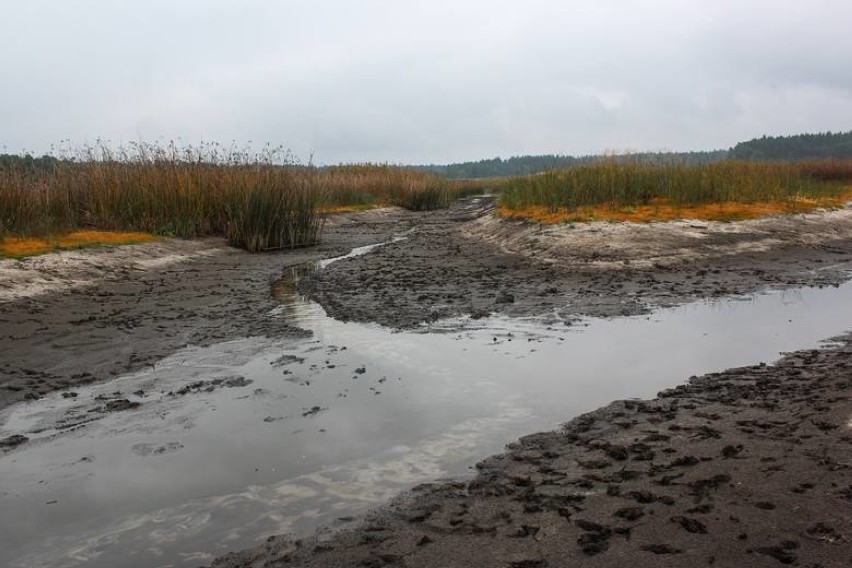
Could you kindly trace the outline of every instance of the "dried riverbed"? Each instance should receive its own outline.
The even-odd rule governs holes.
[[[813,437],[797,417],[838,427],[821,429],[819,452],[841,477],[848,462],[848,392],[843,391],[848,348],[794,357],[807,380],[788,390],[774,378],[797,374],[765,366],[745,410],[761,409],[760,397],[769,396],[781,414],[753,419],[798,424],[789,437],[767,436],[773,447],[762,447],[737,425],[692,414],[710,379],[695,381],[696,389],[669,395],[664,428],[687,427],[639,459],[631,453],[642,440],[625,441],[611,409],[599,413],[596,438],[628,452],[599,471],[568,464],[597,460],[600,443],[556,434],[529,438],[511,452],[545,451],[531,462],[506,456],[485,461],[476,482],[424,488],[364,523],[349,520],[419,482],[466,475],[470,465],[526,432],[553,429],[562,421],[622,397],[647,397],[694,374],[768,360],[849,329],[852,287],[847,283],[851,252],[847,211],[756,224],[683,226],[679,244],[670,225],[646,228],[632,257],[622,225],[597,227],[608,235],[609,259],[561,250],[566,242],[591,244],[602,235],[582,228],[539,231],[490,221],[488,199],[459,202],[450,211],[424,214],[384,210],[338,217],[327,225],[326,243],[318,249],[259,256],[245,255],[214,242],[188,243],[179,241],[2,263],[0,405],[31,398],[0,413],[0,511],[0,530],[13,544],[0,551],[0,563],[16,566],[194,566],[273,533],[307,534],[318,526],[356,525],[329,542],[326,531],[312,544],[279,537],[260,549],[221,561],[228,565],[275,564],[282,556],[312,564],[465,565],[470,559],[448,553],[468,546],[467,533],[506,542],[500,529],[482,531],[483,517],[458,515],[467,531],[445,530],[436,518],[413,527],[406,513],[426,503],[435,512],[472,498],[514,527],[517,512],[486,495],[515,497],[513,466],[526,463],[567,474],[531,475],[524,491],[582,491],[591,504],[617,471],[643,468],[627,491],[651,491],[663,459],[682,452],[704,426],[724,433],[722,448],[709,447],[688,472],[703,476],[720,463],[737,465],[749,487],[757,478],[750,461],[715,461],[714,451],[777,459],[796,452],[785,447]],[[503,564],[553,566],[575,554],[611,563],[610,549],[627,559],[650,551],[622,547],[625,527],[604,521],[606,505],[588,507],[578,499],[561,512],[542,506],[539,530],[513,552],[495,545]],[[817,548],[794,538],[751,546],[749,562],[815,559],[828,566],[848,550],[848,526],[842,520],[843,494],[824,489],[819,495],[829,507],[815,524]],[[690,549],[678,537],[659,545],[702,554],[725,539],[719,534]],[[442,546],[404,549],[410,535],[423,534]],[[329,265],[319,260],[378,242],[383,244]],[[679,511],[688,526],[711,526],[705,518]],[[573,545],[570,550],[544,546],[547,534]],[[712,502],[718,517],[737,499]],[[653,230],[669,234],[652,254]],[[732,566],[743,557],[716,555],[715,561]],[[373,539],[376,518],[389,535]],[[805,410],[794,405],[805,397],[814,403]],[[319,299],[323,307],[301,297],[299,290]],[[772,510],[790,516],[786,501]],[[745,516],[751,524],[777,521]],[[642,524],[658,513],[642,510]],[[680,492],[680,477],[666,482]],[[756,376],[753,368],[730,375]]]

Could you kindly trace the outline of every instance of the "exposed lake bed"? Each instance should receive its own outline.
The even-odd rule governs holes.
[[[14,545],[3,550],[10,565],[199,565],[228,550],[249,546],[264,535],[286,533],[305,536],[315,529],[361,514],[420,482],[468,475],[472,465],[527,432],[557,428],[560,423],[616,399],[646,398],[693,375],[776,359],[780,352],[808,348],[850,329],[849,245],[842,239],[809,247],[797,242],[791,250],[748,251],[749,257],[698,260],[716,268],[693,264],[623,271],[553,273],[544,263],[476,241],[460,240],[456,231],[482,219],[488,204],[471,200],[444,214],[367,213],[332,224],[326,250],[250,257],[225,250],[227,258],[190,260],[126,275],[45,301],[44,296],[4,303],[4,326],[14,324],[4,340],[4,382],[43,398],[6,408],[0,419],[0,438],[27,437],[1,457],[4,527]],[[128,368],[104,370],[104,378],[76,380],[70,370],[87,364],[86,345],[94,343],[88,325],[123,341],[100,346],[104,361],[126,356]],[[113,320],[75,318],[47,344],[37,321],[70,311],[85,311],[87,300],[100,307],[115,302]],[[140,337],[155,342],[159,325],[186,342],[154,355],[142,353]],[[169,305],[169,289],[185,290],[194,315],[183,317]],[[387,243],[323,267],[309,264],[356,247]],[[52,392],[25,370],[47,373],[65,390]],[[385,551],[385,561],[375,549],[358,551],[391,565],[406,556]],[[456,272],[453,267],[473,258],[483,272]],[[105,286],[125,287],[120,295],[98,296]],[[530,302],[529,287],[541,288],[543,300]],[[295,545],[277,541],[279,557]],[[302,297],[299,289],[319,299],[321,306]],[[126,313],[148,302],[145,314]],[[769,286],[788,290],[755,295]],[[456,254],[440,248],[445,241],[458,249]],[[29,336],[19,330],[35,325]]]

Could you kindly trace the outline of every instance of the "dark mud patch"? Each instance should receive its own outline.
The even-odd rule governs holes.
[[[716,565],[729,567],[790,565],[844,567],[852,556],[849,511],[852,454],[852,335],[833,348],[795,352],[773,365],[744,367],[691,379],[688,384],[661,392],[657,399],[619,401],[568,422],[562,431],[530,435],[510,446],[507,452],[476,463],[478,475],[470,482],[444,482],[422,485],[364,518],[357,527],[300,540],[272,536],[262,547],[222,557],[212,564],[218,568],[258,566],[644,566]]]
[[[167,395],[174,396],[184,396],[189,394],[205,392],[209,393],[222,388],[239,388],[251,385],[254,381],[241,376],[231,376],[227,377],[222,377],[210,380],[199,380],[185,385],[174,391],[170,391]]]
[[[383,242],[421,222],[428,214],[389,209],[333,217],[326,223],[322,245],[313,248],[254,255],[225,246],[223,241],[215,239],[184,241],[174,239],[152,244],[53,254],[20,261],[0,260],[0,409],[16,401],[39,399],[49,392],[102,381],[153,366],[160,360],[188,346],[202,347],[239,338],[256,336],[294,338],[310,335],[289,321],[272,289],[286,268],[348,253],[352,248]]]
[[[375,322],[394,328],[413,327],[423,322],[463,315],[477,318],[493,312],[516,316],[542,316],[569,323],[582,316],[614,316],[644,313],[654,306],[669,306],[700,299],[796,286],[835,285],[848,277],[852,248],[843,226],[820,223],[818,236],[833,235],[831,239],[796,237],[790,229],[756,232],[722,232],[700,239],[702,250],[752,250],[740,245],[754,239],[776,243],[755,252],[663,262],[641,268],[624,253],[614,254],[605,247],[573,247],[559,263],[537,250],[534,236],[524,241],[527,253],[519,254],[478,229],[493,213],[492,198],[474,198],[458,201],[447,211],[416,213],[395,209],[371,211],[329,218],[320,247],[256,255],[225,247],[221,240],[169,241],[125,249],[120,247],[99,252],[49,255],[23,261],[1,261],[0,274],[13,274],[0,288],[0,408],[17,401],[38,399],[48,392],[105,380],[145,368],[189,345],[201,347],[243,337],[302,337],[308,333],[292,324],[277,295],[296,292],[294,279],[280,279],[284,271],[350,252],[353,248],[388,242],[405,233],[406,239],[307,273],[297,284],[300,290],[320,302],[330,316],[346,321]],[[695,230],[685,226],[656,246],[674,250],[696,248]],[[598,265],[602,254],[611,261],[605,269]],[[806,236],[816,222],[798,227]],[[163,263],[155,256],[184,258]],[[30,294],[31,286],[45,291]],[[156,257],[145,259],[146,250]]]
[[[405,242],[393,243],[362,257],[343,260],[304,278],[299,284],[300,290],[322,304],[330,316],[345,321],[376,322],[392,328],[407,328],[445,318],[467,315],[476,318],[493,313],[524,317],[533,315],[570,323],[581,317],[606,317],[642,314],[659,307],[668,307],[703,299],[748,294],[769,289],[837,285],[847,280],[852,266],[852,239],[848,238],[851,216],[843,211],[812,219],[770,219],[746,228],[736,224],[719,224],[712,230],[683,223],[654,228],[603,223],[577,229],[573,244],[571,229],[540,227],[541,238],[530,223],[491,220],[490,200],[484,198],[474,206],[465,201],[455,205],[457,213],[443,213],[417,226]],[[540,244],[552,231],[560,231],[561,247]],[[515,233],[523,233],[523,241],[507,244]]]
[[[141,403],[137,401],[131,401],[125,398],[108,401],[104,407],[105,412],[117,412],[134,409],[140,407]]]
[[[29,441],[29,438],[23,435],[17,434],[0,439],[0,449],[11,449],[21,445]]]

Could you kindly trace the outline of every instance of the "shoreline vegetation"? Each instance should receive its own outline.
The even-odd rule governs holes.
[[[597,160],[523,176],[484,179],[450,180],[423,169],[382,164],[348,164],[320,167],[300,164],[286,149],[267,147],[258,152],[213,143],[191,146],[139,142],[115,149],[105,142],[68,152],[63,158],[0,155],[0,257],[18,258],[50,251],[99,244],[124,244],[164,236],[189,237],[222,236],[232,245],[254,253],[314,245],[320,240],[325,218],[331,214],[391,205],[417,211],[445,208],[453,198],[494,189],[499,195],[497,216],[547,223],[603,221],[646,222],[686,219],[728,221],[841,207],[852,199],[852,158],[792,162],[725,160],[708,163],[673,160],[668,162],[621,156],[601,157]]]
[[[289,153],[279,148],[268,148],[258,153],[211,144],[193,147],[139,143],[117,149],[102,143],[76,151],[72,157],[7,160],[0,164],[0,256],[24,256],[29,247],[37,251],[45,248],[28,242],[37,236],[48,243],[62,243],[60,236],[82,231],[102,231],[102,242],[119,242],[118,233],[146,233],[151,235],[184,237],[223,236],[232,245],[254,252],[309,246],[319,241],[325,213],[384,205],[395,205],[413,210],[429,210],[447,206],[459,182],[448,182],[434,174],[389,165],[365,164],[321,168],[297,163]]]
[[[852,160],[830,160],[793,163],[775,162],[726,161],[709,164],[652,164],[631,162],[620,159],[607,159],[596,163],[509,179],[501,185],[498,214],[503,217],[521,218],[544,223],[603,221],[645,222],[684,219],[734,221],[776,214],[807,212],[822,208],[837,208],[852,200]]]

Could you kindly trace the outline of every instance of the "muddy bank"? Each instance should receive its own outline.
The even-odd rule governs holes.
[[[342,261],[306,279],[300,288],[323,305],[331,316],[342,320],[373,321],[392,327],[413,327],[423,322],[467,314],[477,317],[493,312],[514,316],[542,316],[571,323],[581,316],[603,317],[641,314],[652,308],[672,306],[701,299],[751,293],[767,289],[836,284],[847,279],[852,262],[852,209],[736,223],[688,222],[635,225],[617,223],[547,226],[493,218],[487,199],[479,209],[471,209],[468,216],[442,214],[418,226],[406,241],[392,244],[364,257]]]
[[[379,323],[397,329],[452,316],[500,313],[512,316],[543,316],[568,323],[582,316],[612,316],[642,313],[655,306],[670,306],[702,298],[748,293],[770,288],[836,284],[847,278],[852,256],[852,210],[739,224],[687,223],[629,227],[623,224],[546,227],[493,219],[491,198],[473,198],[456,202],[449,210],[421,213],[387,209],[335,216],[327,222],[320,247],[253,256],[226,246],[221,240],[165,241],[125,247],[62,252],[20,261],[0,260],[0,407],[54,390],[106,379],[150,365],[187,345],[203,346],[246,336],[288,337],[302,333],[273,312],[279,303],[270,291],[287,267],[342,254],[356,247],[405,238],[361,257],[338,262],[305,278],[298,285],[337,319]]]
[[[363,426],[365,414],[337,402],[325,403],[314,394],[320,386],[336,389],[330,394],[348,402],[361,395],[372,400],[391,400],[391,385],[413,383],[406,374],[375,374],[372,364],[365,374],[363,360],[334,361],[350,339],[327,346],[328,350],[317,354],[301,375],[293,377],[279,370],[274,378],[267,371],[245,378],[223,372],[212,379],[208,361],[199,360],[190,377],[179,356],[185,344],[201,347],[240,338],[263,336],[274,345],[275,339],[302,337],[308,332],[296,326],[288,311],[284,298],[293,299],[294,283],[301,278],[302,290],[312,293],[335,318],[384,323],[392,328],[407,327],[446,316],[471,314],[475,318],[488,313],[541,317],[569,323],[584,315],[609,316],[644,312],[651,307],[678,304],[699,298],[717,297],[778,287],[836,284],[847,277],[850,264],[849,215],[845,213],[768,221],[762,228],[749,225],[709,225],[703,230],[683,224],[637,228],[633,234],[623,225],[545,228],[508,222],[496,222],[490,217],[491,205],[489,199],[470,199],[456,203],[447,212],[415,213],[391,209],[335,217],[326,228],[324,244],[318,248],[263,255],[249,255],[224,246],[221,241],[165,241],[151,245],[52,255],[22,262],[3,261],[0,269],[0,406],[26,398],[35,398],[53,389],[79,386],[84,383],[109,380],[129,372],[160,374],[177,382],[175,390],[152,388],[138,396],[128,387],[123,394],[113,394],[112,383],[103,384],[104,397],[80,402],[98,406],[97,411],[107,417],[103,422],[128,424],[128,430],[138,427],[138,416],[158,413],[156,398],[168,403],[198,397],[198,406],[204,406],[216,392],[245,389],[264,407],[255,424],[233,428],[237,435],[250,431],[252,435],[228,448],[242,447],[249,440],[262,449],[254,457],[264,464],[263,456],[273,454],[285,464],[305,457],[296,444],[291,455],[268,442],[285,440],[278,432],[266,431],[267,439],[258,434],[258,427],[286,427],[286,414],[293,413],[297,420],[327,420],[332,426],[336,415]],[[566,543],[581,546],[577,553],[601,563],[605,553],[619,550],[615,543],[633,536],[631,525],[663,513],[627,510],[610,519],[610,513],[633,507],[662,506],[678,508],[665,518],[670,531],[684,526],[689,535],[718,534],[724,540],[732,529],[722,527],[724,506],[738,506],[746,488],[763,491],[762,478],[745,476],[742,487],[725,502],[714,501],[714,511],[691,510],[707,503],[705,497],[687,508],[682,502],[685,498],[697,499],[689,491],[717,480],[713,490],[723,491],[725,483],[736,483],[734,473],[720,473],[722,465],[729,468],[750,451],[761,451],[760,458],[786,459],[787,446],[795,443],[770,438],[775,445],[765,451],[758,443],[762,432],[777,422],[791,423],[801,415],[825,435],[848,432],[840,426],[833,428],[835,415],[820,415],[848,400],[848,393],[838,391],[832,397],[804,390],[791,393],[792,406],[787,407],[786,391],[781,387],[777,397],[779,408],[775,409],[761,397],[766,384],[773,386],[773,377],[769,382],[751,378],[754,393],[735,391],[748,405],[755,400],[767,407],[733,408],[747,416],[757,412],[782,412],[748,420],[760,420],[755,441],[730,426],[727,431],[713,424],[729,416],[719,410],[703,410],[708,416],[690,415],[691,399],[719,405],[730,415],[729,401],[710,401],[711,388],[676,395],[677,407],[650,413],[647,405],[632,404],[610,407],[590,431],[602,441],[581,438],[579,430],[574,438],[551,434],[531,436],[507,456],[487,460],[482,464],[481,491],[465,483],[424,487],[398,503],[396,508],[375,517],[391,531],[399,530],[398,539],[387,544],[404,547],[413,527],[428,527],[427,541],[418,536],[417,554],[437,554],[437,550],[460,551],[471,545],[467,533],[483,539],[497,534],[538,544],[548,534],[561,542],[567,538],[556,531],[565,528],[555,524],[560,518],[571,527]],[[342,555],[324,557],[299,556],[318,546],[321,553],[328,537],[322,536],[311,545],[298,546],[280,537],[269,542],[278,558],[298,547],[296,558],[322,565],[337,562],[346,566],[363,551],[363,544],[380,543],[382,530],[372,530],[372,517],[349,545],[344,536],[331,547]],[[173,462],[192,448],[183,432],[160,439],[133,439],[130,456],[161,455]],[[36,429],[32,440],[25,439],[31,430],[9,430],[0,441],[0,452],[10,458],[6,463],[13,464],[21,461],[21,453],[48,447]],[[784,554],[796,554],[795,560],[805,558],[799,550],[809,550],[801,539],[786,538],[773,544],[756,543],[757,557],[775,562],[791,560]],[[204,466],[205,470],[220,471],[225,463],[249,469],[237,475],[239,495],[243,494],[242,478],[257,488],[257,474],[272,475],[273,468],[259,468],[243,456]],[[523,566],[546,565],[528,554],[530,550],[507,540],[493,550],[504,564]],[[344,253],[355,247],[390,242],[362,257],[345,259],[311,274],[312,266],[306,266],[304,273],[295,266]],[[675,550],[691,550],[680,542],[649,539],[643,542],[652,558],[678,558],[672,565],[682,564]],[[839,533],[847,544],[844,526],[833,517],[817,520],[803,530],[834,541]],[[518,428],[510,434],[547,428],[582,411],[625,394],[622,389],[591,405],[571,412],[557,397],[558,414],[544,426]],[[336,439],[342,449],[355,447],[345,436],[334,438],[326,425],[314,425],[318,442],[311,446],[326,449]],[[754,513],[780,510],[811,506],[804,502],[774,501],[761,495]],[[619,506],[600,505],[601,515],[584,518],[579,514],[595,509],[587,504],[604,497],[627,500]],[[379,560],[365,558],[366,563],[402,563],[398,556],[411,554],[379,547]],[[490,492],[503,501],[493,501],[499,523],[491,526],[490,508],[483,512],[476,503]],[[484,341],[489,348],[502,350],[501,342],[521,345],[510,332],[498,336],[489,334]],[[801,355],[804,377],[817,376],[823,359]],[[414,411],[405,411],[393,428],[421,430]],[[213,500],[201,501],[199,517],[222,516],[226,512]],[[541,515],[522,522],[523,536],[506,536],[501,531],[510,525],[513,531],[520,514]],[[768,540],[774,517],[765,525],[745,531],[747,541],[754,533]],[[281,496],[275,486],[256,500],[268,503]],[[360,333],[375,338],[371,343],[395,349],[397,345],[383,337]],[[274,397],[262,387],[262,380],[270,381],[269,387],[284,385]],[[424,556],[423,565],[448,565],[434,556]],[[449,349],[417,366],[425,370],[431,361],[446,358]],[[523,357],[531,357],[536,348],[523,342]],[[541,377],[564,368],[556,363],[545,372],[532,373]],[[429,377],[415,382],[421,388],[434,389]],[[500,445],[476,453],[480,456],[495,452],[508,438],[501,438]],[[437,413],[430,411],[429,419],[440,422],[440,412],[446,411],[446,402]],[[639,396],[648,396],[663,385],[675,384],[668,379]],[[466,404],[465,394],[449,398],[453,404]],[[225,419],[210,420],[206,427],[228,425]],[[441,534],[446,546],[427,548]],[[513,374],[526,379],[531,367],[526,366]],[[722,440],[725,445],[703,447],[706,453],[698,453],[699,444],[713,444]],[[363,486],[373,488],[377,479],[366,475]],[[805,499],[811,492],[792,493],[788,499]],[[171,367],[160,362],[169,355],[178,356]],[[738,508],[735,515],[757,525],[759,518],[744,517]],[[426,515],[404,513],[412,507],[428,511]],[[412,343],[427,342],[422,334],[413,333]],[[470,354],[464,349],[458,360],[471,363]],[[234,561],[245,566],[249,556],[239,554]],[[531,459],[511,457],[526,451],[534,452]],[[43,507],[59,505],[54,497],[43,501]],[[664,479],[681,473],[680,467],[692,477]],[[258,563],[274,558],[261,550]],[[782,327],[804,325],[785,318]],[[198,562],[211,562],[212,554],[198,556]],[[303,435],[301,428],[290,431],[290,439]],[[298,273],[298,278],[281,279],[282,273]],[[391,333],[376,326],[359,326],[364,329]],[[123,438],[116,437],[114,444],[120,454]],[[105,459],[92,469],[116,464]],[[466,375],[456,367],[448,378]],[[241,417],[255,415],[242,409],[234,414]],[[832,463],[849,464],[831,453]],[[516,470],[531,479],[514,480]],[[817,404],[812,416],[806,415],[813,410],[799,404]],[[550,565],[558,565],[558,558],[544,557]],[[536,321],[535,325],[550,331],[553,327]],[[723,483],[719,475],[731,475],[731,481]],[[163,430],[160,416],[153,431]],[[335,432],[352,433],[352,428],[338,428]],[[110,515],[116,515],[114,502],[107,509]],[[553,400],[551,390],[539,398]],[[229,362],[234,357],[211,354]],[[197,442],[206,435],[199,426]],[[60,394],[75,397],[73,388]],[[826,489],[819,497],[834,498]],[[346,385],[328,380],[334,375]],[[365,435],[360,439],[375,440],[376,435]],[[663,489],[656,489],[658,479],[663,479]],[[467,565],[466,557],[460,556],[459,565]],[[686,372],[695,372],[692,359]],[[80,388],[80,399],[86,398],[87,392]],[[215,416],[223,416],[223,402]],[[453,326],[464,326],[467,322],[451,322]],[[679,457],[685,458],[681,464],[671,463]],[[117,545],[111,552],[128,550]],[[174,536],[179,531],[159,531]],[[795,464],[790,471],[804,471]],[[569,334],[572,330],[559,326],[560,330]],[[516,509],[504,509],[510,501]],[[118,538],[112,531],[106,540]],[[265,529],[254,534],[273,534]],[[352,467],[360,473],[363,464]],[[776,239],[765,236],[775,231]],[[791,418],[784,412],[799,413]],[[717,554],[717,563],[726,560]],[[500,365],[489,357],[489,364]],[[263,367],[278,368],[263,362]],[[432,330],[445,331],[440,325]],[[763,371],[752,369],[755,376]],[[614,418],[613,412],[625,413]],[[370,418],[381,417],[377,411]],[[228,486],[226,492],[238,491]],[[286,527],[273,532],[287,532]],[[190,484],[199,486],[193,477]]]
[[[687,385],[663,392],[650,401],[620,401],[571,421],[559,432],[531,435],[510,446],[507,452],[477,463],[478,475],[470,482],[446,482],[423,485],[363,519],[357,527],[298,541],[272,536],[263,547],[226,556],[213,563],[216,568],[258,566],[498,566],[521,567],[570,566],[773,566],[784,565],[846,567],[852,554],[852,476],[852,335],[833,348],[792,353],[774,365],[745,367],[691,379]]]
[[[112,248],[101,248],[62,252],[21,260],[0,260],[0,408],[21,400],[37,398],[53,390],[111,379],[121,374],[145,368],[188,345],[202,346],[249,336],[292,337],[306,334],[272,311],[279,305],[270,290],[286,267],[341,254],[354,247],[385,241],[417,224],[422,215],[391,209],[335,217],[326,223],[323,244],[313,248],[254,255],[229,247],[220,239],[190,240],[168,239],[154,243]]]

